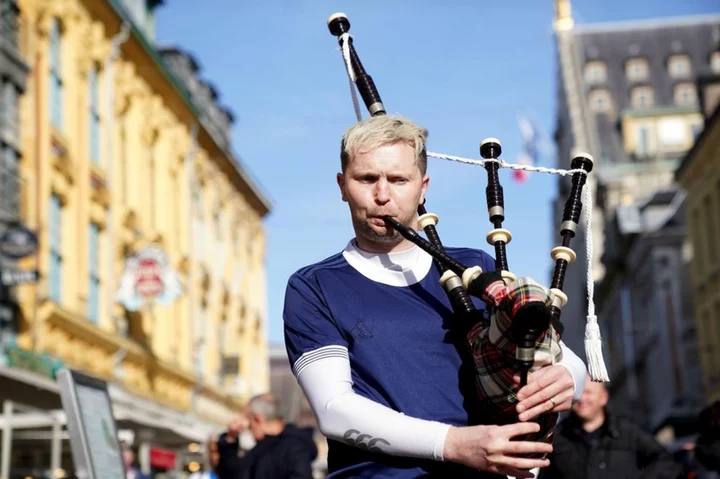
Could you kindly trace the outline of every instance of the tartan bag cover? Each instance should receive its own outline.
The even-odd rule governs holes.
[[[514,362],[516,346],[511,337],[511,329],[513,318],[520,307],[533,302],[541,302],[548,306],[552,305],[552,298],[550,292],[530,278],[520,278],[508,284],[501,280],[490,283],[483,293],[483,299],[489,308],[490,320],[476,323],[467,334],[467,338],[475,364],[477,392],[485,404],[490,418],[497,424],[507,424],[517,422],[516,408],[518,387],[513,378],[518,372]],[[535,357],[531,372],[559,362],[562,358],[559,335],[551,325],[547,331],[543,332],[536,342]],[[544,414],[535,419],[541,426],[541,430],[530,439],[551,442],[558,414]]]

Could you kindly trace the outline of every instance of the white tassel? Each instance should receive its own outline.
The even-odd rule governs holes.
[[[593,315],[588,315],[585,334],[585,348],[588,365],[589,373],[593,381],[609,382],[609,378],[603,358],[601,336],[600,329],[597,321],[597,317]]]
[[[585,335],[585,347],[589,373],[592,380],[596,381],[609,382],[609,378],[603,358],[601,334],[595,313],[594,294],[593,257],[592,216],[592,195],[590,183],[584,184],[583,199],[585,206],[587,273],[588,311]]]

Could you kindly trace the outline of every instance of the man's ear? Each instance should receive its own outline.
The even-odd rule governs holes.
[[[346,202],[348,201],[347,196],[345,192],[345,179],[343,173],[337,173],[336,179],[338,185],[340,189],[342,201]]]
[[[427,189],[429,185],[430,179],[428,175],[425,175],[422,180],[421,195],[420,194],[419,205],[420,205],[424,204],[425,200],[425,196]]]

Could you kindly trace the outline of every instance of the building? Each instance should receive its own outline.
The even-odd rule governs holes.
[[[555,133],[559,168],[567,168],[574,151],[587,151],[595,157],[595,166],[587,181],[594,197],[593,236],[595,249],[593,271],[596,283],[602,282],[606,268],[602,262],[606,221],[619,206],[650,198],[654,192],[673,183],[673,174],[683,156],[692,146],[703,125],[703,117],[698,99],[696,80],[699,74],[708,71],[720,71],[720,15],[575,26],[569,0],[556,0],[554,24],[558,59],[558,109]],[[569,301],[562,312],[564,318],[585,318],[586,312],[585,230],[582,225],[572,244],[578,258],[568,269],[564,285]],[[564,341],[584,359],[584,320],[565,321]],[[569,178],[559,178],[554,208],[553,244],[558,244],[557,232],[564,204],[570,190]],[[598,317],[602,327],[604,318]]]
[[[698,346],[690,287],[690,262],[692,255],[687,232],[684,191],[675,185],[658,190],[648,198],[617,207],[606,225],[604,263],[605,275],[596,293],[599,317],[604,318],[606,354],[610,377],[611,407],[615,414],[631,418],[649,431],[664,431],[663,437],[670,441],[690,434],[699,410],[703,407],[703,400]]]
[[[720,238],[720,152],[720,72],[714,78],[714,83],[708,76],[699,83],[708,87],[705,91],[707,121],[704,129],[694,146],[684,159],[677,172],[678,180],[687,192],[687,210],[690,237],[694,254],[691,266],[691,289],[700,346],[700,363],[702,368],[705,399],[709,403],[720,399],[720,249],[718,245]]]
[[[228,138],[233,116],[219,104],[218,94],[193,72],[198,88],[176,71],[154,42],[154,10],[161,2],[154,0],[17,0],[27,38],[28,87],[20,102],[20,177],[25,178],[20,195],[20,216],[39,237],[38,283],[17,286],[20,317],[10,365],[0,371],[7,381],[0,394],[9,403],[14,425],[30,424],[27,414],[47,414],[47,431],[57,422],[59,402],[53,378],[57,367],[73,367],[108,381],[119,427],[130,432],[144,468],[161,467],[154,458],[178,454],[191,444],[203,441],[234,418],[248,396],[269,389],[269,369],[266,337],[265,236],[262,220],[271,211],[268,199],[233,152]],[[32,462],[67,469],[68,446],[58,453],[55,435]],[[20,465],[29,447],[24,445],[13,462]],[[18,265],[32,269],[35,259],[22,259]],[[35,384],[23,388],[9,381]],[[37,470],[22,470],[22,474],[35,475]],[[183,469],[179,458],[172,467]]]
[[[13,1],[5,1],[0,4],[0,81],[0,94],[2,98],[0,109],[0,356],[2,356],[2,344],[13,339],[18,308],[13,285],[18,282],[15,273],[17,269],[16,260],[34,253],[36,249],[35,235],[22,225],[20,215],[19,194],[22,182],[19,169],[19,162],[22,155],[21,135],[19,120],[19,99],[25,89],[28,67],[24,59],[23,41],[20,37],[20,20],[18,6]]]

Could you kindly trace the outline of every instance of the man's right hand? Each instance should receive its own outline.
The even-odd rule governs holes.
[[[229,423],[226,435],[227,439],[234,442],[239,436],[247,427],[247,421],[243,416]]]
[[[444,460],[459,463],[475,469],[509,476],[517,478],[531,478],[535,477],[529,470],[536,468],[543,468],[549,465],[549,459],[534,459],[517,456],[525,454],[552,453],[552,445],[542,442],[516,441],[510,440],[514,437],[538,432],[540,427],[536,422],[514,424],[503,426],[485,426],[451,427],[447,433],[444,449]]]

